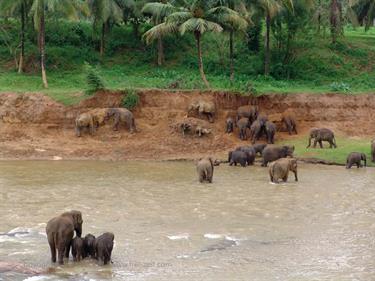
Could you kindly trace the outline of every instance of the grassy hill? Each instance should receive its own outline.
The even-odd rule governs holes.
[[[0,39],[0,92],[8,91],[17,92],[43,92],[64,103],[71,104],[82,98],[87,87],[84,63],[88,62],[95,67],[105,83],[107,89],[144,88],[179,88],[183,89],[204,88],[198,72],[195,44],[191,36],[170,36],[165,39],[166,65],[161,67],[156,66],[156,45],[147,46],[143,43],[139,35],[135,35],[130,26],[115,26],[107,38],[107,46],[105,58],[100,58],[98,51],[99,39],[94,36],[89,22],[69,22],[56,20],[48,22],[46,31],[47,71],[49,82],[49,89],[43,89],[38,70],[38,54],[35,31],[30,26],[26,35],[26,73],[21,75],[15,71],[14,55],[10,51],[14,50],[18,43],[18,22],[1,22]],[[355,29],[347,27],[343,38],[335,45],[331,45],[329,35],[316,35],[314,30],[306,30],[298,34],[293,45],[294,55],[292,61],[287,65],[283,65],[282,54],[275,45],[272,54],[271,76],[263,77],[263,51],[255,52],[249,50],[246,38],[239,34],[235,41],[236,57],[236,76],[232,83],[229,78],[228,34],[208,34],[203,37],[203,46],[205,69],[212,88],[230,90],[256,94],[267,93],[295,93],[300,92],[319,93],[336,91],[348,93],[375,92],[375,27],[366,32],[361,28]],[[140,32],[147,28],[143,27]]]

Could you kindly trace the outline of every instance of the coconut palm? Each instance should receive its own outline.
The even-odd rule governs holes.
[[[22,73],[23,71],[24,66],[25,46],[25,33],[26,19],[27,15],[29,12],[32,4],[32,0],[3,0],[1,1],[0,2],[0,10],[4,13],[8,13],[20,18],[21,23],[20,36],[20,55],[18,63],[18,73]]]
[[[207,32],[223,32],[223,27],[218,23],[223,19],[229,17],[230,13],[236,13],[236,12],[226,7],[222,6],[214,7],[212,1],[196,0],[191,0],[188,5],[186,0],[185,5],[174,12],[167,16],[165,22],[155,26],[145,33],[144,37],[148,43],[162,36],[172,33],[179,32],[182,36],[187,32],[192,32],[196,41],[198,60],[198,64],[201,77],[207,88],[210,87],[204,71],[201,44],[202,36]]]
[[[84,8],[84,2],[77,0],[33,0],[32,6],[30,12],[33,17],[34,23],[34,27],[38,33],[38,44],[40,55],[40,62],[42,75],[42,79],[44,87],[48,89],[48,84],[47,79],[45,61],[45,17],[46,13],[51,12],[58,12],[63,15],[70,19],[78,19],[78,11],[83,10]]]
[[[103,56],[105,51],[105,35],[109,27],[110,22],[120,22],[123,18],[123,11],[119,5],[124,4],[124,2],[113,0],[89,0],[89,5],[90,11],[94,21],[94,26],[100,26],[101,31],[100,42],[100,55]]]
[[[156,2],[146,3],[141,10],[142,14],[146,15],[151,16],[154,25],[162,24],[166,17],[176,10],[176,8],[170,3],[169,3],[165,0],[161,0],[160,2]],[[160,66],[164,63],[165,59],[164,54],[164,49],[163,44],[162,37],[161,35],[157,37],[158,59],[158,65]]]
[[[359,21],[365,25],[365,30],[367,31],[374,22],[375,18],[375,1],[373,0],[350,0],[349,4],[351,7],[351,11],[352,9],[355,13],[357,18],[357,21]]]
[[[334,45],[337,41],[337,36],[339,35],[342,23],[341,22],[341,16],[342,18],[341,11],[341,5],[339,1],[340,0],[332,0],[330,4],[330,28],[331,32],[332,42]]]

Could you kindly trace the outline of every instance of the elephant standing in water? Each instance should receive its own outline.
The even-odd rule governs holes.
[[[363,153],[353,152],[348,155],[346,163],[346,168],[349,169],[354,165],[358,166],[356,167],[358,168],[362,167],[361,161],[365,162],[364,163],[364,167],[366,167],[366,155]]]
[[[313,147],[315,148],[317,143],[319,143],[321,149],[323,146],[322,141],[326,141],[329,142],[330,146],[330,148],[337,148],[337,147],[334,134],[330,129],[324,128],[314,128],[310,130],[309,136],[309,140],[307,148],[309,148],[311,145],[311,140],[314,139],[314,143]]]
[[[48,221],[46,228],[46,232],[51,253],[51,258],[52,262],[56,262],[56,248],[58,252],[58,260],[59,264],[63,264],[64,254],[67,259],[69,257],[70,245],[75,231],[77,236],[81,238],[82,229],[82,225],[83,221],[81,212],[73,210],[72,211],[66,212]]]
[[[72,252],[73,260],[75,261],[79,261],[85,257],[84,248],[84,240],[80,237],[76,236],[72,241],[71,245],[72,247]]]
[[[94,242],[95,247],[96,257],[98,259],[99,263],[103,263],[105,265],[109,262],[111,262],[111,254],[113,249],[114,239],[114,234],[109,232],[106,232],[101,235],[95,239],[95,244]]]
[[[295,181],[298,181],[297,170],[297,159],[291,158],[282,158],[272,162],[269,166],[269,170],[270,180],[275,183],[278,183],[279,179],[281,179],[285,182],[287,182],[289,171],[293,172],[295,176]]]
[[[293,157],[294,150],[294,146],[283,146],[271,145],[267,145],[263,151],[262,155],[263,159],[262,164],[263,167],[266,167],[269,162],[272,162],[277,160],[281,158],[285,158],[289,156]]]
[[[197,164],[197,171],[199,179],[199,182],[202,183],[206,181],[210,183],[212,183],[214,168],[214,162],[212,158],[210,157],[207,157],[200,159]]]

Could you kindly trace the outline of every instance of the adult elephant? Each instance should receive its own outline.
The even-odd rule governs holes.
[[[216,108],[214,103],[209,101],[198,100],[191,103],[188,108],[188,115],[192,112],[198,112],[198,114],[201,118],[202,115],[206,115],[209,122],[212,123],[214,122],[215,112],[216,114]]]
[[[239,138],[242,140],[246,140],[247,138],[247,134],[246,132],[249,127],[250,129],[250,120],[244,117],[237,121],[237,126],[239,129]]]
[[[250,127],[250,132],[251,140],[252,144],[256,144],[255,143],[261,136],[263,131],[263,127],[261,123],[261,121],[257,120],[253,122],[253,123]]]
[[[275,124],[269,121],[266,121],[265,125],[265,129],[267,138],[267,143],[270,144],[274,144],[274,137],[276,132],[276,128]]]
[[[200,159],[197,164],[197,171],[200,183],[207,182],[212,183],[214,168],[214,160],[210,157],[207,157]]]
[[[259,111],[257,106],[246,105],[244,106],[240,106],[237,110],[237,120],[240,120],[241,118],[245,118],[249,119],[250,124],[251,124],[257,119]]]
[[[113,118],[113,129],[114,131],[118,131],[120,124],[124,124],[124,125],[128,126],[130,133],[132,133],[137,130],[136,129],[135,121],[134,116],[132,112],[125,108],[108,108],[107,111],[106,120],[112,118]]]
[[[59,216],[52,219],[47,223],[46,230],[47,237],[50,248],[51,254],[51,258],[52,262],[56,262],[56,248],[58,252],[58,260],[59,264],[63,264],[64,254],[67,259],[69,257],[70,245],[75,231],[77,236],[81,238],[82,230],[82,215],[80,211],[72,210],[64,213]]]
[[[289,134],[290,135],[292,135],[293,131],[295,134],[299,134],[297,132],[297,127],[296,122],[293,116],[289,115],[285,114],[287,115],[283,115],[282,120],[283,124],[284,123]]]
[[[253,146],[239,146],[241,147],[237,147],[235,151],[241,151],[245,153],[246,155],[246,159],[247,165],[253,165],[255,160],[256,154],[256,152]]]
[[[284,145],[284,146],[271,145],[267,145],[264,149],[262,155],[263,159],[262,164],[263,167],[266,167],[269,162],[272,162],[277,160],[281,158],[285,158],[289,156],[293,158],[293,155],[295,147],[293,146],[288,146]]]
[[[346,163],[346,168],[349,169],[354,165],[358,166],[356,167],[358,168],[362,167],[361,161],[365,162],[364,163],[365,168],[366,166],[366,155],[363,153],[353,152],[348,155]]]
[[[275,183],[278,183],[280,179],[284,181],[285,182],[287,182],[288,178],[289,171],[293,172],[295,176],[295,181],[298,181],[297,170],[297,159],[291,158],[281,158],[269,164],[269,170],[270,180]]]
[[[308,149],[311,145],[311,140],[314,139],[314,142],[313,147],[315,148],[317,143],[319,143],[321,149],[323,146],[322,142],[325,141],[329,142],[330,146],[330,148],[337,148],[335,137],[333,131],[329,129],[325,128],[313,128],[312,130],[311,128],[309,135],[309,139],[307,147]]]

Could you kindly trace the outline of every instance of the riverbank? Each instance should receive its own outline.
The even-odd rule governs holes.
[[[236,95],[228,92],[143,90],[139,92],[140,102],[134,111],[138,132],[132,135],[125,130],[117,132],[112,131],[111,124],[99,128],[94,136],[86,135],[78,139],[74,132],[74,119],[77,114],[93,108],[120,106],[125,93],[119,92],[101,92],[75,105],[67,106],[57,102],[42,94],[27,94],[5,93],[0,94],[0,160],[7,160],[137,160],[161,160],[196,159],[204,155],[211,155],[224,160],[228,151],[240,145],[245,145],[250,143],[239,140],[237,133],[225,134],[225,121],[228,116],[233,116],[237,107],[250,103],[258,104],[261,112],[268,115],[271,120],[278,121],[285,112],[293,113],[297,121],[299,134],[290,136],[285,132],[277,132],[276,143],[296,145],[296,157],[307,158],[315,158],[342,164],[350,151],[366,152],[370,157],[370,141],[375,134],[375,129],[370,120],[375,108],[375,95],[347,95],[331,94],[317,95],[311,94],[265,95],[256,97]],[[190,136],[182,137],[181,133],[175,131],[173,127],[176,121],[185,117],[187,108],[190,102],[197,99],[213,100],[219,110],[212,128],[212,134],[201,138]],[[327,127],[334,130],[337,137],[338,149],[306,149],[308,130],[313,127]]]

